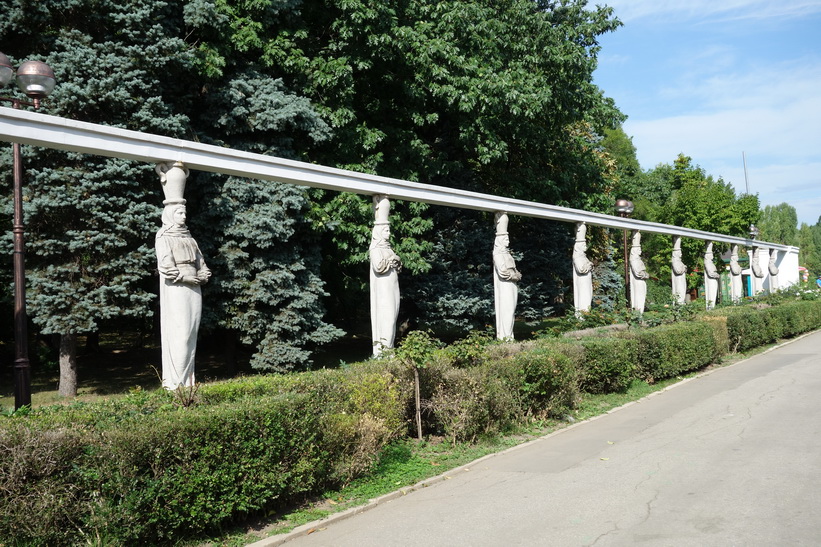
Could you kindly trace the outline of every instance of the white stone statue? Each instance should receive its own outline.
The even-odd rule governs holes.
[[[649,277],[644,263],[641,257],[641,231],[635,230],[632,236],[632,242],[629,254],[630,282],[630,298],[631,308],[636,311],[643,313],[645,307],[647,290],[646,285],[646,281]]]
[[[582,221],[576,224],[576,233],[572,256],[573,270],[574,302],[575,309],[577,316],[582,312],[589,311],[591,307],[593,291],[592,282],[592,269],[593,265],[586,255],[586,225]]]
[[[162,359],[162,385],[170,391],[182,386],[193,386],[195,381],[195,357],[198,331],[202,312],[202,295],[200,286],[206,283],[211,275],[198,246],[186,226],[186,214],[185,201],[182,197],[188,172],[180,161],[173,164],[159,164],[156,169],[161,179],[165,196],[161,228],[156,234],[155,245],[160,282],[160,312]]]
[[[731,249],[730,264],[729,263],[731,278],[731,298],[733,302],[738,302],[742,299],[743,285],[741,275],[742,270],[738,262],[738,245],[733,245]]]
[[[684,304],[687,290],[686,272],[687,270],[682,260],[681,241],[681,236],[674,236],[674,245],[672,253],[671,266],[672,290],[673,295],[679,304]]]
[[[714,309],[717,298],[720,275],[714,263],[713,246],[713,242],[708,242],[705,253],[704,258],[705,286],[706,309]]]
[[[394,348],[396,326],[400,301],[400,294],[398,276],[402,266],[401,260],[391,247],[389,221],[390,203],[386,195],[375,195],[373,199],[375,218],[369,250],[370,260],[370,305],[372,332],[373,356],[379,356],[385,348]]]
[[[514,337],[513,330],[518,293],[517,283],[521,278],[521,273],[516,269],[516,265],[509,248],[508,224],[509,220],[507,214],[499,212],[495,215],[496,232],[493,250],[494,291],[497,338],[501,340],[507,339],[511,341]]]
[[[765,273],[762,268],[760,262],[759,247],[755,246],[750,251],[748,248],[748,256],[752,273],[753,291],[753,295],[757,295],[763,291],[763,280]]]
[[[779,284],[778,279],[779,269],[776,263],[778,252],[776,249],[770,249],[769,254],[768,270],[770,283],[769,284],[769,288],[770,292],[774,292],[779,290]]]

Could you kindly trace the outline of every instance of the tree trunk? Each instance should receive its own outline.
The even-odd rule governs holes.
[[[86,338],[85,349],[85,353],[88,354],[98,353],[100,349],[100,336],[99,331],[95,331],[87,334]]]
[[[416,420],[418,439],[420,442],[423,438],[422,432],[421,415],[421,411],[420,384],[418,368],[414,366],[415,394],[415,402]]]
[[[59,395],[63,397],[75,397],[77,394],[77,364],[76,349],[77,335],[73,333],[61,335],[60,340],[59,362],[60,374],[58,389]]]
[[[223,334],[223,357],[224,361],[227,365],[230,376],[235,377],[238,371],[236,354],[237,338],[237,333],[233,330],[226,330]]]

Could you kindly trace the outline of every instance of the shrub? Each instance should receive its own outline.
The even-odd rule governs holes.
[[[621,335],[636,341],[638,374],[651,383],[656,380],[672,377],[687,371],[694,370],[711,363],[717,351],[714,329],[709,324],[698,322],[685,322],[656,327],[648,329]]]
[[[203,389],[204,398],[224,401],[182,409],[170,403],[170,396],[162,392],[123,399],[113,404],[91,404],[34,410],[29,416],[6,418],[0,426],[0,486],[7,501],[0,512],[0,538],[13,538],[21,543],[68,545],[99,537],[112,544],[168,544],[221,528],[245,516],[268,511],[333,485],[342,484],[368,469],[384,445],[403,433],[407,391],[400,380],[370,364],[339,371],[321,371],[251,380],[230,382]],[[25,514],[42,514],[44,518],[25,518]]]
[[[527,412],[538,417],[550,416],[555,417],[564,416],[576,406],[580,395],[580,385],[579,368],[572,358],[552,348],[540,348],[516,355],[512,362],[517,374],[517,385],[513,386],[520,392]]]
[[[584,339],[580,342],[584,349],[584,367],[582,374],[581,387],[586,391],[592,393],[619,392],[625,391],[636,377],[637,367],[637,345],[635,340],[626,338],[591,338]]]

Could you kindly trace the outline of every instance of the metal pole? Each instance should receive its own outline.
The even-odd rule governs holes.
[[[31,374],[28,353],[26,300],[25,295],[25,248],[22,187],[23,175],[21,148],[20,143],[13,143],[13,246],[14,296],[14,318],[15,348],[14,379],[15,409],[31,404]],[[19,103],[15,100],[14,107],[19,108]]]
[[[742,151],[743,164],[744,168],[745,184],[746,188],[746,192],[749,196],[750,193],[747,168],[746,155],[744,151]]]
[[[630,296],[629,273],[628,253],[627,242],[627,230],[623,230],[623,249],[624,271],[625,292],[626,304],[628,309],[632,308],[631,307]]]

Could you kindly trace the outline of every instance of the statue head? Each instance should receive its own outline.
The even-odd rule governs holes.
[[[185,204],[173,203],[164,207],[162,215],[162,222],[163,226],[177,226],[184,227],[187,219],[187,213]]]

